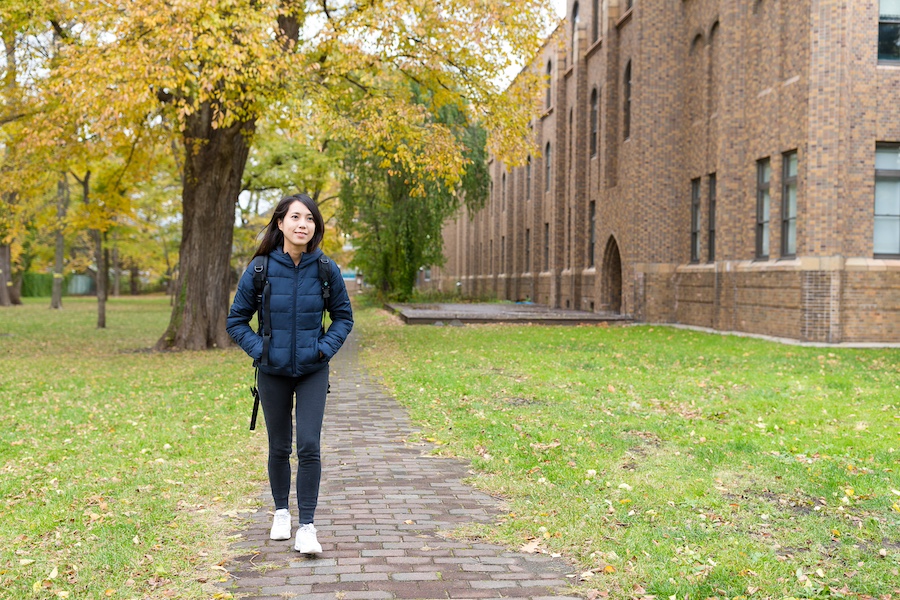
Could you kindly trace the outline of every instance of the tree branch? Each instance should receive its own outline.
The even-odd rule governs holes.
[[[119,174],[115,184],[114,189],[118,189],[122,179],[124,175],[131,163],[136,151],[137,146],[140,140],[140,134],[137,134],[134,139],[131,146],[128,157]]]
[[[35,112],[24,112],[20,113],[13,113],[5,115],[0,115],[0,125],[2,125],[36,114]]]
[[[70,37],[68,32],[64,29],[60,22],[54,19],[50,19],[50,23],[53,29],[60,39],[65,41],[69,41]]]

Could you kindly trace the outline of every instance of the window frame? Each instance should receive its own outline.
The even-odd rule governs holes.
[[[770,192],[771,180],[771,161],[770,157],[757,160],[757,193],[755,239],[756,244],[755,260],[768,260],[770,252],[770,240],[771,196]],[[768,169],[768,179],[764,179],[765,174]]]
[[[797,204],[799,161],[797,149],[783,153],[782,158],[782,192],[781,215],[781,257],[786,258],[796,258],[797,230],[797,215],[798,209]],[[791,157],[795,157],[797,172],[791,175],[790,170]],[[790,192],[792,188],[794,192],[794,212],[790,213]],[[789,246],[791,240],[791,233],[793,233],[793,250]]]
[[[543,272],[549,272],[550,268],[550,223],[545,221],[544,226],[544,249]]]
[[[592,90],[591,94],[590,105],[591,116],[590,117],[589,154],[591,158],[596,157],[598,153],[599,127],[599,89],[595,86]]]
[[[547,85],[546,92],[545,105],[545,109],[548,110],[552,108],[552,86],[553,64],[552,60],[548,60],[546,68]]]
[[[882,12],[881,4],[881,0],[879,2],[878,40],[877,55],[878,63],[888,65],[900,65],[900,46],[898,46],[897,53],[892,56],[883,56],[881,52],[882,40],[882,26],[885,25],[900,29],[900,14],[894,15],[887,15]],[[900,32],[898,32],[898,41],[900,41]]]
[[[545,154],[544,158],[545,164],[545,193],[549,193],[551,190],[552,166],[552,149],[551,142],[548,141],[545,146]]]
[[[494,253],[493,255],[494,247],[494,243],[493,245],[494,240],[492,237],[489,241],[489,263],[488,274],[492,275],[495,273],[494,268]]]
[[[632,61],[628,60],[623,76],[623,140],[630,140],[631,132],[631,117],[632,87]]]
[[[715,262],[716,258],[716,239],[715,235],[716,229],[716,208],[717,178],[715,173],[708,175],[708,228],[707,249],[708,251],[707,262]]]
[[[690,261],[693,265],[699,263],[700,253],[700,216],[701,178],[691,179],[691,221],[690,244]]]
[[[577,32],[580,19],[579,8],[580,10],[579,2],[576,1],[573,6],[572,14],[570,18],[571,24],[571,38],[572,60],[572,65],[574,65],[577,59]]]
[[[588,254],[588,268],[595,268],[596,234],[596,201],[593,200],[589,202],[589,219]]]
[[[530,245],[531,243],[530,228],[525,228],[525,249],[525,265],[524,265],[526,273],[532,273],[531,258],[531,249]]]
[[[525,198],[527,202],[531,200],[532,169],[532,159],[531,155],[528,155],[526,163],[525,178],[526,182],[525,189]]]
[[[874,225],[875,221],[878,217],[889,217],[898,221],[898,226],[900,226],[900,209],[897,214],[880,214],[876,212],[877,200],[877,184],[873,192],[873,257],[877,259],[896,259],[900,258],[900,242],[898,242],[897,253],[891,253],[875,252],[875,229]],[[874,169],[875,183],[880,179],[900,182],[900,168],[896,169],[879,169]],[[900,154],[900,143],[878,143],[875,150],[893,150]]]

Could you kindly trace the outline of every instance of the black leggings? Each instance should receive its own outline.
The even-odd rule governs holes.
[[[328,366],[307,376],[295,377],[285,377],[258,373],[258,387],[267,430],[269,447],[268,468],[271,489],[276,509],[287,509],[291,476],[290,461],[293,423],[292,414],[295,394],[297,399],[296,416],[297,446],[298,463],[296,489],[300,524],[312,523],[317,503],[321,473],[320,450],[320,436],[324,414],[329,377]]]

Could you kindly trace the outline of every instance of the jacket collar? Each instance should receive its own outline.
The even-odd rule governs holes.
[[[270,253],[270,257],[276,260],[286,266],[293,268],[294,264],[290,256],[284,252],[282,248],[276,248]],[[319,257],[323,255],[322,249],[317,248],[316,250],[310,253],[303,253],[299,264],[298,268],[304,267],[318,260]]]

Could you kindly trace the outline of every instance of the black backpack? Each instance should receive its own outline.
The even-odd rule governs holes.
[[[255,366],[268,364],[268,351],[271,338],[271,321],[269,308],[270,288],[267,277],[268,255],[261,255],[254,258],[251,263],[253,271],[253,283],[257,298],[259,331],[263,340],[263,349],[260,359],[256,361]],[[321,283],[324,306],[322,320],[324,328],[325,310],[330,310],[331,287],[329,277],[331,259],[323,255],[317,260],[318,270],[318,277]],[[253,385],[250,390],[254,400],[254,404],[251,417],[250,430],[254,430],[256,422],[260,400],[257,386]]]

